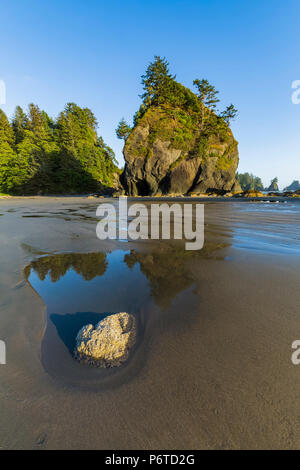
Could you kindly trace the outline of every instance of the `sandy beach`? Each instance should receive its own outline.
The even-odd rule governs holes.
[[[0,449],[215,449],[300,448],[300,407],[299,402],[300,368],[291,363],[291,343],[300,337],[300,201],[265,202],[261,201],[205,201],[205,245],[201,252],[187,255],[181,245],[165,241],[145,242],[100,241],[96,236],[96,210],[99,200],[75,197],[53,198],[9,198],[0,200],[0,337],[7,345],[7,364],[0,367]],[[105,372],[85,369],[74,362],[60,328],[61,320],[73,321],[74,314],[130,311],[137,316],[140,331],[137,345],[128,363],[117,371]],[[66,258],[59,255],[92,253],[98,260],[98,271],[88,271],[94,262],[83,256],[80,269],[74,270],[78,257],[67,259],[72,268],[66,273],[58,268]],[[44,281],[37,261],[44,256],[49,257],[49,266]],[[51,272],[57,281],[51,282]]]

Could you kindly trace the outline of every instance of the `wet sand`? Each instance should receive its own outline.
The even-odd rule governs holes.
[[[0,366],[0,449],[215,449],[300,448],[299,400],[300,368],[291,363],[291,343],[300,337],[300,203],[296,201],[273,203],[242,201],[205,201],[205,246],[202,254],[184,255],[180,246],[165,242],[126,243],[118,241],[100,242],[95,235],[96,222],[95,210],[99,201],[85,198],[22,198],[0,200],[0,238],[1,254],[0,277],[0,338],[7,344],[7,366]],[[128,364],[118,372],[104,378],[75,368],[71,371],[72,358],[49,318],[49,313],[63,314],[89,311],[100,313],[120,309],[123,304],[136,312],[142,326],[139,344]],[[43,282],[27,282],[24,267],[46,255],[104,252],[108,264],[105,273],[86,283],[79,311],[69,303],[65,309],[60,301],[71,287],[59,282],[53,284],[53,295],[43,300]],[[91,300],[87,293],[92,285],[88,282],[98,282]],[[58,302],[55,308],[50,304],[53,298]],[[96,303],[99,285],[99,309]]]

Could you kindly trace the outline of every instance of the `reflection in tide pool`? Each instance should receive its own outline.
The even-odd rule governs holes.
[[[60,314],[73,313],[86,311],[99,313],[103,312],[136,311],[150,294],[150,290],[146,276],[142,274],[138,264],[132,269],[128,267],[124,260],[124,256],[130,252],[118,250],[108,254],[100,253],[76,254],[61,254],[43,257],[32,263],[28,279],[33,288],[38,292],[47,306],[49,312]]]
[[[73,354],[76,336],[81,327],[91,323],[95,325],[109,314],[125,311],[136,316],[138,327],[138,338],[136,346],[132,353],[133,357],[140,344],[143,334],[143,325],[140,319],[141,307],[150,300],[150,288],[146,276],[141,273],[139,265],[128,267],[124,258],[129,251],[117,250],[111,253],[93,253],[81,254],[71,253],[43,256],[35,260],[24,270],[30,284],[42,298],[47,307],[46,329],[41,348],[41,359],[45,371],[58,380],[73,386],[100,385],[108,381],[110,387],[112,381],[116,375],[122,381],[132,358],[119,370],[109,370],[95,369],[77,363],[73,358]]]
[[[210,258],[219,259],[219,251],[226,245],[209,243],[199,252],[186,251],[183,244],[169,244],[159,243],[143,251],[116,250],[110,253],[70,253],[40,256],[25,269],[26,278],[47,305],[47,323],[42,345],[42,362],[46,371],[55,377],[72,383],[98,381],[109,381],[114,376],[124,375],[127,381],[130,374],[126,372],[126,368],[137,369],[137,361],[140,365],[143,361],[140,349],[146,350],[147,337],[149,337],[149,324],[154,323],[174,322],[178,319],[185,320],[195,309],[197,297],[193,291],[195,281],[191,262],[199,262],[201,258]],[[137,343],[127,363],[116,370],[96,370],[78,363],[73,359],[73,354],[76,336],[81,327],[90,323],[95,325],[109,314],[125,311],[135,316],[137,323]],[[186,295],[185,305],[186,309],[182,311],[182,301],[179,294]]]
[[[69,253],[43,256],[32,262],[25,270],[26,276],[31,285],[39,294],[47,305],[49,311],[63,314],[85,310],[97,312],[112,311],[135,311],[151,298],[155,301],[156,305],[164,310],[169,307],[178,293],[183,291],[192,285],[194,280],[190,262],[204,258],[224,259],[219,251],[226,248],[229,244],[206,242],[203,249],[197,252],[186,251],[183,244],[171,244],[159,243],[144,251],[132,250],[128,251],[118,250],[108,253]]]

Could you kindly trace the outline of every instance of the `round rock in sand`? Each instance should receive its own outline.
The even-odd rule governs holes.
[[[124,312],[111,315],[98,323],[95,327],[90,324],[83,327],[78,333],[76,339],[76,344],[74,354],[76,359],[81,362],[91,364],[100,367],[112,367],[121,365],[128,358],[130,349],[135,345],[136,335],[136,320],[134,316]]]

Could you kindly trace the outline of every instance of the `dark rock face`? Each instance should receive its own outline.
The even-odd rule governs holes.
[[[276,182],[272,182],[271,184],[266,190],[270,192],[275,191],[275,192],[280,190],[279,189],[277,182],[276,184]]]
[[[236,180],[235,175],[239,161],[238,144],[228,126],[223,125],[222,129],[214,132],[207,136],[203,136],[199,127],[188,114],[177,110],[171,114],[169,110],[158,107],[150,107],[139,121],[129,136],[124,147],[125,168],[121,177],[121,181],[127,194],[135,196],[174,194],[180,195],[184,194],[214,192],[239,191],[240,187]]]
[[[294,180],[292,184],[285,188],[284,191],[295,191],[300,190],[300,184],[298,180]]]

